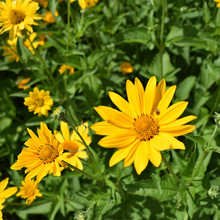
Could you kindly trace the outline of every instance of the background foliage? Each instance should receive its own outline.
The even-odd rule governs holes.
[[[54,108],[63,105],[68,118],[73,125],[78,125],[83,121],[88,121],[90,125],[101,120],[92,107],[100,105],[113,106],[108,96],[108,91],[114,91],[126,98],[125,85],[126,79],[133,80],[137,76],[145,86],[150,76],[156,75],[159,81],[163,76],[167,82],[168,86],[177,85],[177,90],[173,102],[186,99],[189,103],[185,115],[192,114],[198,116],[195,122],[196,128],[192,134],[180,138],[186,145],[186,151],[171,151],[162,152],[172,168],[184,184],[179,183],[169,172],[163,162],[159,168],[149,165],[139,177],[132,166],[124,168],[122,162],[109,169],[108,162],[114,150],[101,148],[97,143],[100,138],[91,129],[92,141],[91,148],[104,180],[93,180],[75,171],[64,170],[61,177],[48,176],[40,182],[39,187],[43,197],[37,199],[32,205],[28,206],[19,198],[14,197],[9,199],[3,212],[6,219],[85,219],[104,219],[108,220],[125,219],[220,219],[219,205],[220,201],[220,159],[219,134],[210,142],[212,134],[216,126],[213,119],[213,113],[220,110],[220,10],[213,1],[187,0],[178,0],[174,1],[164,0],[107,0],[99,1],[95,7],[85,10],[81,10],[77,2],[71,3],[68,14],[68,4],[64,1],[59,3],[55,0],[49,2],[48,8],[53,13],[58,10],[59,16],[55,17],[55,24],[41,25],[34,27],[37,34],[47,34],[47,40],[44,46],[37,48],[45,63],[23,46],[22,38],[17,45],[17,50],[20,57],[20,62],[11,62],[5,57],[1,56],[0,75],[0,172],[1,179],[9,176],[11,185],[19,186],[24,176],[23,171],[13,171],[9,168],[15,161],[22,148],[25,141],[29,138],[26,127],[36,130],[41,121],[47,123],[51,130],[59,128],[59,122],[49,117],[33,115],[23,103],[26,96],[36,86],[40,89],[49,90],[54,102]],[[27,90],[19,90],[16,85],[16,80],[18,76],[25,78],[31,76],[31,88]],[[125,61],[131,62],[134,70],[132,74],[122,75],[119,65]],[[60,75],[58,71],[61,64],[67,64],[75,67],[75,73],[69,76],[68,74]],[[89,158],[84,164],[84,171],[94,176],[100,175]],[[1,46],[5,45],[8,33],[1,35]],[[38,13],[43,14],[46,9],[41,8]],[[53,78],[48,78],[47,67]],[[0,49],[1,55],[4,49]]]

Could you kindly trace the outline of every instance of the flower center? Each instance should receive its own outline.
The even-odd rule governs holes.
[[[44,100],[43,99],[40,99],[36,100],[36,105],[40,107],[42,107],[44,104]]]
[[[59,155],[58,149],[56,149],[51,145],[46,143],[44,146],[42,144],[41,146],[38,150],[38,155],[39,159],[43,161],[43,163],[50,163],[54,161]]]
[[[25,17],[26,17],[25,13],[19,10],[13,9],[10,11],[10,20],[11,24],[15,25],[21,23],[23,20],[24,22]]]
[[[29,188],[26,190],[26,194],[29,196],[33,196],[35,194],[35,190],[33,188]]]
[[[142,116],[135,119],[134,124],[133,122],[135,134],[138,139],[142,141],[148,141],[154,137],[155,134],[156,136],[159,132],[159,128],[157,120],[152,116],[142,115]]]
[[[78,144],[76,142],[72,141],[66,141],[61,145],[63,145],[63,149],[71,152],[70,153],[68,156],[68,158],[73,156],[78,150]]]

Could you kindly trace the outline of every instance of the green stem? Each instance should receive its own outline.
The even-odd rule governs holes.
[[[89,177],[89,178],[101,181],[103,181],[103,179],[93,176],[81,170],[74,166],[63,160],[61,161],[68,165],[68,167],[69,167],[84,175]]]
[[[184,186],[185,186],[185,182],[184,184],[181,179],[176,175],[172,169],[163,155],[162,153],[162,157],[163,161],[171,174],[173,175],[176,180]]]
[[[196,170],[192,176],[187,184],[188,187],[191,183],[192,183],[193,179],[198,173],[201,166],[203,162],[203,161],[205,158],[208,152],[208,148],[210,145],[215,136],[218,129],[218,125],[216,125],[214,130],[212,134],[206,147],[205,148],[200,161],[198,166]]]

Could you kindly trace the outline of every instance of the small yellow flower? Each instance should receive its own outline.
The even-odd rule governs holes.
[[[37,2],[33,2],[32,0],[8,0],[5,2],[0,1],[0,27],[2,27],[0,30],[0,34],[4,33],[5,31],[9,31],[9,35],[10,39],[12,39],[17,36],[21,36],[21,31],[25,29],[26,29],[30,32],[33,32],[31,25],[36,25],[38,24],[34,21],[42,18],[41,15],[36,14],[36,12],[39,8],[39,6]]]
[[[2,205],[5,201],[6,199],[10,197],[15,193],[16,193],[17,189],[17,187],[10,187],[6,189],[5,189],[8,183],[9,178],[7,178],[3,180],[0,183],[0,220],[3,220],[2,215],[1,209],[2,210],[4,206]]]
[[[35,48],[36,49],[39,45],[42,46],[46,43],[42,40],[40,40],[34,41],[37,35],[37,34],[38,33],[34,32],[29,35],[29,39],[26,39],[24,43],[24,46],[28,48],[31,52],[33,54],[35,54],[34,50]],[[34,49],[33,48],[34,46]]]
[[[122,62],[120,66],[121,71],[124,75],[127,74],[132,73],[133,72],[133,68],[131,64],[128,62]]]
[[[47,8],[48,6],[48,0],[33,0],[39,3],[42,7]]]
[[[8,58],[11,62],[16,61],[17,63],[20,59],[20,58],[17,53],[17,46],[16,48],[17,42],[17,37],[13,38],[15,39],[10,40],[9,38],[8,42],[7,40],[8,46],[2,46],[2,49],[6,51],[1,55],[5,56],[8,56]]]
[[[22,78],[18,77],[16,83],[17,87],[20,89],[24,89],[25,90],[31,87],[29,86],[31,85],[26,86],[26,85],[30,80],[31,78],[30,77],[21,79]]]
[[[61,172],[63,168],[60,164],[63,159],[62,150],[62,145],[55,139],[53,133],[48,129],[47,125],[41,122],[40,129],[38,129],[38,138],[31,129],[26,129],[31,137],[24,144],[29,148],[24,148],[20,154],[18,155],[18,159],[16,163],[14,163],[11,167],[12,170],[19,170],[23,168],[23,167],[28,168],[24,171],[27,175],[25,179],[29,180],[36,176],[37,176],[37,182],[41,182],[42,178],[49,174],[53,173],[54,176],[61,176]]]
[[[29,205],[35,200],[37,196],[40,197],[43,195],[41,194],[39,189],[38,188],[38,182],[33,180],[33,179],[26,180],[25,178],[25,180],[21,182],[23,186],[19,187],[19,191],[20,190],[16,195],[16,196],[20,196],[22,198],[27,199],[26,202],[27,205]]]
[[[130,166],[134,161],[134,167],[139,175],[147,166],[149,161],[155,166],[158,167],[161,163],[162,158],[161,151],[172,149],[185,149],[184,143],[174,138],[191,132],[196,128],[192,125],[184,125],[187,123],[195,119],[196,117],[192,115],[179,119],[178,119],[187,107],[188,102],[181,101],[169,106],[175,92],[176,86],[171,86],[166,92],[166,84],[163,78],[157,86],[156,77],[154,76],[149,79],[145,91],[141,82],[136,77],[134,85],[131,81],[127,80],[126,87],[128,102],[119,95],[113,92],[109,92],[110,99],[121,111],[105,106],[101,106],[94,108],[104,120],[104,121],[93,124],[91,127],[97,134],[106,136],[99,141],[99,145],[106,148],[119,148],[113,155],[110,160],[109,165],[112,166],[124,159],[124,167]]]
[[[56,139],[62,144],[63,150],[68,151],[63,153],[65,157],[64,161],[82,170],[83,168],[82,162],[78,159],[81,158],[83,159],[88,157],[86,152],[84,151],[86,147],[82,144],[82,140],[79,137],[75,131],[73,131],[71,135],[68,126],[68,124],[62,121],[61,122],[60,126],[61,130],[61,133],[57,131],[54,132],[55,136]],[[91,142],[91,138],[88,134],[88,124],[87,122],[77,127],[76,128],[85,141],[88,146]]]
[[[52,105],[53,105],[53,101],[50,97],[50,92],[48,91],[45,92],[44,90],[39,91],[39,90],[36,86],[33,91],[34,92],[29,92],[29,97],[27,97],[23,100],[25,100],[24,105],[28,106],[28,110],[31,112],[35,111],[34,112],[34,114],[38,114],[38,116],[44,115],[47,116],[48,114],[48,110],[50,110]]]
[[[220,5],[220,0],[213,0],[218,3],[217,6],[219,9]]]
[[[61,65],[59,69],[59,73],[62,74],[67,70],[68,70],[69,74],[70,75],[74,74],[74,68],[72,66],[68,65],[64,65],[66,64],[62,65]]]
[[[94,7],[98,1],[99,0],[79,0],[78,2],[80,6],[82,9],[86,9],[92,7]]]
[[[48,11],[46,11],[44,16],[43,19],[45,22],[44,24],[46,24],[50,23],[51,24],[55,22],[54,16],[53,16],[52,12]],[[57,17],[59,15],[57,9],[55,12],[55,16]]]

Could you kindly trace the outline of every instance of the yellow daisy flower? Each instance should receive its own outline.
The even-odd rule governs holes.
[[[20,196],[22,198],[27,199],[26,202],[27,205],[29,205],[35,200],[37,196],[40,197],[43,195],[41,194],[39,189],[38,188],[38,182],[33,180],[33,179],[26,180],[25,178],[25,180],[21,182],[23,186],[19,187],[20,191],[16,194],[16,196]]]
[[[37,20],[42,19],[40,15],[36,14],[36,12],[39,8],[39,6],[37,2],[33,2],[32,0],[8,0],[5,2],[0,1],[0,27],[2,27],[0,30],[0,34],[4,33],[5,31],[9,31],[9,35],[10,39],[12,39],[17,36],[21,35],[21,31],[25,29],[26,29],[30,32],[33,32],[31,25],[37,25],[37,23],[33,20]]]
[[[45,24],[51,23],[50,24],[55,22],[54,16],[53,16],[52,12],[48,11],[46,11],[44,16],[43,19],[45,21],[44,25]],[[57,17],[59,15],[57,9],[55,12],[55,16]]]
[[[48,6],[48,0],[33,0],[39,3],[42,7],[47,8]]]
[[[85,146],[82,144],[82,140],[79,137],[75,131],[73,131],[71,135],[68,126],[68,124],[62,121],[61,122],[60,126],[61,130],[61,133],[57,131],[54,132],[55,136],[56,139],[62,144],[63,150],[67,151],[69,152],[64,152],[63,154],[65,157],[64,161],[65,161],[81,170],[83,169],[83,167],[82,163],[79,158],[88,158],[87,153],[83,150],[85,150]],[[88,134],[88,124],[87,122],[77,127],[76,128],[85,141],[88,146],[91,142],[91,138]]]
[[[217,6],[219,9],[220,5],[220,0],[213,0],[218,3]]]
[[[64,65],[66,64],[62,65],[61,65],[59,69],[59,73],[62,74],[67,70],[68,70],[69,74],[70,75],[74,74],[74,68],[72,66],[68,65]]]
[[[28,86],[26,85],[30,80],[31,78],[30,77],[26,78],[20,79],[20,77],[18,77],[16,83],[17,87],[20,89],[24,89],[25,90],[31,87],[30,86],[29,84]]]
[[[31,52],[33,54],[35,54],[34,50],[35,48],[36,49],[39,45],[42,46],[46,43],[45,42],[44,40],[38,40],[34,41],[37,35],[37,34],[38,33],[34,32],[30,34],[29,35],[29,39],[26,39],[24,43],[24,46],[28,48]],[[34,46],[34,49],[33,48]]]
[[[78,2],[81,8],[84,9],[91,8],[89,7],[94,7],[98,1],[99,0],[78,0]]]
[[[63,168],[60,165],[63,158],[62,153],[62,145],[55,139],[53,133],[48,129],[47,125],[41,122],[40,127],[38,130],[38,138],[33,131],[27,128],[28,133],[31,137],[24,144],[29,148],[24,148],[20,154],[18,155],[18,159],[16,163],[14,163],[11,167],[12,170],[19,170],[23,168],[23,167],[27,168],[25,171],[26,175],[27,173],[26,180],[31,179],[37,175],[37,182],[41,182],[42,178],[49,174],[53,173],[54,176],[60,176]]]
[[[27,97],[23,100],[25,100],[24,105],[28,106],[28,108],[29,112],[33,112],[34,110],[34,114],[38,114],[38,116],[44,115],[47,116],[48,114],[48,110],[50,110],[52,105],[53,105],[53,101],[50,97],[50,92],[48,91],[45,92],[44,90],[39,91],[39,90],[36,86],[33,91],[34,92],[29,92],[29,97]]]
[[[171,149],[185,149],[184,144],[175,138],[175,137],[189,133],[194,130],[195,126],[191,125],[183,125],[195,119],[196,117],[192,115],[179,119],[178,118],[184,111],[188,103],[184,101],[178,102],[169,107],[171,101],[175,92],[176,86],[172,86],[166,92],[166,84],[164,78],[156,87],[156,77],[154,76],[149,80],[145,90],[139,79],[135,78],[135,84],[128,80],[126,83],[128,102],[120,96],[113,92],[109,92],[110,99],[121,111],[116,110],[110,107],[105,106],[101,106],[94,108],[104,120],[104,121],[93,124],[91,127],[98,135],[107,135],[99,141],[99,145],[106,148],[119,148],[112,156],[109,163],[110,167],[124,159],[124,167],[131,165],[134,161],[134,167],[139,175],[147,166],[149,159],[157,168],[161,163],[162,157],[160,151]]]
[[[124,74],[122,75],[128,74],[133,72],[133,68],[131,64],[128,62],[122,62],[120,66],[121,72]]]
[[[1,55],[6,56],[8,56],[8,58],[11,62],[16,61],[17,63],[20,59],[20,58],[17,53],[17,46],[16,48],[17,42],[17,37],[11,40],[9,39],[7,42],[9,46],[2,46],[2,48],[5,52]]]
[[[18,187],[10,187],[6,189],[5,189],[8,183],[9,179],[10,178],[6,178],[0,182],[0,220],[3,220],[2,214],[1,210],[2,210],[4,206],[2,205],[5,201],[7,197],[8,198],[11,197],[15,192],[16,194],[17,188]]]

